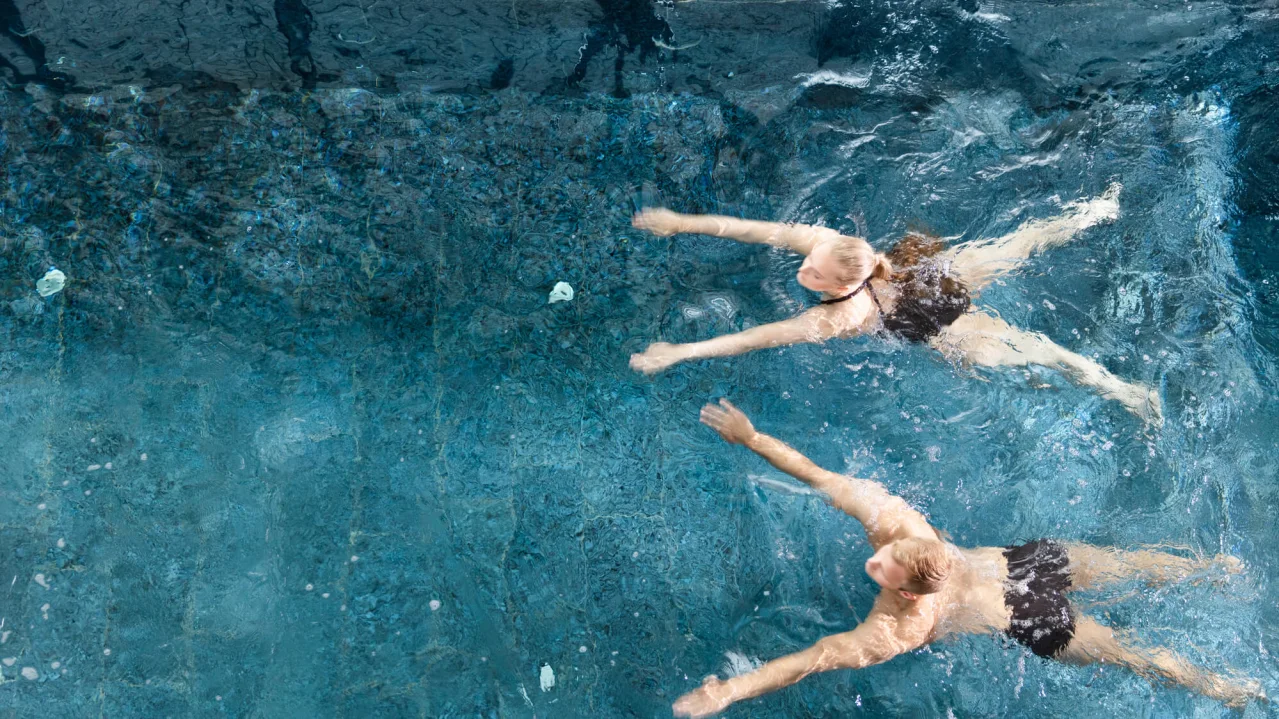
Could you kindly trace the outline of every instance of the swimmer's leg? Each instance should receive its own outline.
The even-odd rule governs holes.
[[[1086,616],[1077,614],[1075,632],[1071,641],[1059,657],[1063,661],[1079,665],[1106,664],[1121,665],[1150,680],[1168,684],[1177,684],[1232,706],[1242,706],[1250,699],[1266,699],[1259,683],[1225,676],[1201,669],[1173,651],[1163,648],[1140,648],[1125,639],[1118,637],[1113,630]]]
[[[1086,228],[1117,218],[1119,206],[1117,200],[1121,185],[1111,184],[1104,194],[1094,199],[1070,204],[1062,215],[1050,219],[1027,222],[1010,234],[992,240],[974,240],[951,249],[947,254],[952,263],[951,269],[971,290],[976,291],[1023,264],[1033,253],[1066,243]]]
[[[1191,558],[1151,549],[1127,551],[1069,542],[1066,546],[1070,566],[1072,590],[1089,590],[1134,579],[1141,579],[1151,585],[1175,582],[1211,572],[1222,578],[1226,574],[1239,574],[1243,568],[1242,561],[1230,555],[1219,555],[1207,559]]]
[[[1060,371],[1077,384],[1095,389],[1104,397],[1118,401],[1139,417],[1156,425],[1162,425],[1162,405],[1157,391],[1142,385],[1123,381],[1094,361],[1065,349],[1041,334],[1023,331],[994,316],[981,312],[969,312],[958,319],[930,342],[933,347],[948,356],[956,357],[970,364],[989,367],[1037,365]]]

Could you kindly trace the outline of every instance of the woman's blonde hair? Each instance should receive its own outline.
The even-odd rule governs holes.
[[[842,235],[833,241],[832,256],[841,270],[839,280],[851,284],[863,282],[872,279],[888,281],[893,274],[893,265],[885,255],[875,252],[868,242],[860,237]]]
[[[914,537],[909,537],[895,542],[892,551],[892,558],[905,569],[908,575],[907,581],[900,589],[916,594],[922,595],[935,593],[941,590],[952,571],[952,556],[951,551],[945,542],[938,539],[929,539]]]

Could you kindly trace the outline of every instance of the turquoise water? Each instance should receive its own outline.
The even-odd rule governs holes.
[[[1276,670],[1275,387],[1275,162],[1279,94],[1267,84],[1277,27],[1273,8],[1207,3],[1188,8],[1047,5],[968,9],[909,4],[835,8],[802,73],[731,92],[684,92],[644,84],[683,67],[667,55],[629,56],[626,98],[609,81],[562,93],[513,84],[503,90],[351,89],[333,81],[312,91],[161,82],[59,90],[38,84],[0,96],[6,176],[0,226],[0,617],[0,714],[17,717],[156,716],[669,716],[669,704],[708,673],[794,651],[862,619],[877,589],[861,569],[869,551],[859,526],[696,423],[698,406],[721,395],[827,467],[880,479],[965,544],[1002,544],[1043,536],[1127,547],[1155,543],[1240,555],[1249,570],[1225,586],[1127,587],[1087,598],[1091,612],[1218,669],[1231,665],[1279,692]],[[884,245],[920,225],[959,240],[999,235],[1121,181],[1121,217],[1039,257],[981,298],[1005,318],[1162,390],[1167,422],[1160,432],[1048,371],[973,372],[917,347],[860,339],[686,365],[650,380],[629,371],[626,358],[652,340],[688,341],[790,316],[813,300],[793,280],[797,257],[708,238],[651,239],[628,227],[639,204],[829,224]],[[945,642],[864,671],[830,673],[729,711],[729,716],[1200,716],[1228,714],[1219,704],[1115,670],[1050,664],[997,637]],[[69,277],[65,291],[42,299],[34,284],[54,264]],[[570,303],[546,303],[556,281],[576,288]],[[757,62],[770,48],[757,42],[736,52]],[[540,689],[542,666],[553,668],[555,687]]]

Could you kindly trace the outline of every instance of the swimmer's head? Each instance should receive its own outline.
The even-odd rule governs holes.
[[[798,282],[807,289],[818,292],[836,292],[847,288],[856,287],[870,278],[888,280],[893,270],[891,263],[884,255],[876,253],[862,237],[841,236],[818,242],[804,261],[797,275]]]
[[[900,592],[903,597],[914,600],[923,595],[936,593],[942,589],[952,570],[952,555],[946,544],[940,540],[911,537],[884,545],[866,562],[865,569],[872,579],[882,587]]]

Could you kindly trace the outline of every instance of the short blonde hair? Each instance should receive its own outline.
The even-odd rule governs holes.
[[[906,582],[900,589],[916,594],[932,594],[941,590],[952,571],[952,554],[946,543],[937,539],[929,539],[914,537],[909,537],[895,542],[892,551],[892,558],[906,570],[908,577]]]
[[[840,282],[859,283],[870,279],[889,280],[893,271],[892,264],[885,255],[876,252],[864,238],[842,235],[835,239],[830,252],[840,269]]]

